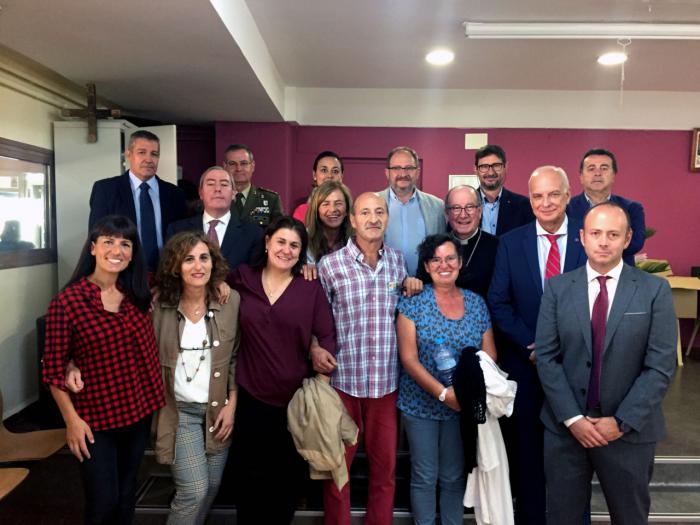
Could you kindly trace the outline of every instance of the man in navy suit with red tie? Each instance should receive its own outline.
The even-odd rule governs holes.
[[[538,311],[545,281],[553,276],[585,265],[586,257],[578,237],[580,225],[566,217],[566,207],[570,198],[568,179],[563,169],[552,166],[542,166],[533,172],[529,181],[529,200],[536,220],[513,230],[500,237],[494,271],[488,295],[488,301],[499,339],[499,361],[502,367],[518,385],[513,416],[502,422],[511,472],[511,480],[515,501],[515,520],[518,525],[541,525],[545,523],[545,493],[543,439],[543,427],[539,417],[543,401],[543,394],[535,366],[534,342]]]
[[[101,217],[109,215],[120,215],[128,217],[137,225],[150,272],[154,272],[158,266],[159,252],[163,245],[164,236],[170,223],[186,217],[186,207],[184,193],[176,186],[162,180],[156,175],[160,152],[159,138],[149,131],[139,130],[132,134],[125,154],[130,163],[130,169],[122,175],[106,179],[99,180],[94,183],[90,199],[89,228]]]

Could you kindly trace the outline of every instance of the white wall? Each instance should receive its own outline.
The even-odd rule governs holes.
[[[2,302],[2,314],[0,318],[0,380],[4,401],[4,418],[17,412],[37,399],[39,391],[35,325],[36,318],[44,314],[50,300],[57,290],[56,267],[55,263],[17,268],[0,270],[0,295]],[[75,107],[72,102],[80,88],[67,84],[63,85],[53,76],[34,71],[17,62],[16,58],[0,52],[0,137],[48,149],[53,149],[52,122],[59,118],[60,108],[65,105]]]
[[[684,93],[641,91],[626,91],[621,99],[618,91],[596,91],[460,90],[378,89],[334,89],[287,87],[286,91],[285,118],[305,125],[355,126],[493,128],[635,129],[688,130],[700,126],[700,93]]]
[[[17,412],[38,398],[38,370],[36,350],[35,320],[45,312],[47,305],[57,288],[55,263],[20,268],[0,270],[0,286],[3,308],[0,317],[0,380],[4,401],[4,418]],[[58,109],[0,85],[0,137],[26,143],[52,150],[52,133],[51,122],[58,117]]]

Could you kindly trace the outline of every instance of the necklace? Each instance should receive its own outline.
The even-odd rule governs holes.
[[[185,347],[182,344],[181,337],[178,330],[179,353],[182,366],[185,373],[186,381],[189,383],[193,381],[206,358],[205,352],[213,346],[209,342],[209,328],[210,316],[204,316],[207,335],[202,341],[201,346]],[[185,351],[200,351],[199,359],[196,361],[197,365],[194,371],[191,375],[188,372],[184,357]],[[201,304],[194,307],[193,310],[195,315],[198,316],[202,313],[205,305]],[[214,341],[214,346],[218,345],[218,341]],[[181,306],[184,306],[181,301]],[[201,306],[201,311],[198,307]]]
[[[192,317],[199,317],[203,313],[205,306],[204,302],[200,302],[193,306],[190,304],[184,303],[182,300],[180,303],[183,308],[184,309],[194,315]]]
[[[185,372],[186,380],[189,384],[196,376],[206,358],[204,354],[206,350],[210,348],[207,339],[202,340],[202,347],[185,348],[181,346],[179,352],[181,359],[182,366]],[[190,377],[188,373],[186,364],[184,358],[184,352],[187,351],[197,351],[197,349],[201,351],[199,359],[198,359],[196,368]]]
[[[291,275],[285,278],[278,286],[273,289],[271,287],[267,281],[267,277],[263,272],[263,278],[262,280],[263,288],[268,298],[272,299],[272,298],[280,293],[285,288],[287,284],[293,277]]]

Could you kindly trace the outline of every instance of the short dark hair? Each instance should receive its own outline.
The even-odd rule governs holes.
[[[127,267],[119,273],[117,281],[121,289],[133,304],[142,312],[146,312],[150,309],[151,295],[148,285],[146,259],[139,238],[137,227],[128,217],[116,215],[109,215],[98,220],[90,229],[87,239],[82,248],[76,268],[66,285],[66,287],[93,273],[96,267],[96,257],[91,253],[92,245],[100,236],[119,237],[129,240],[132,244],[132,258]]]
[[[180,273],[183,261],[189,252],[200,242],[206,245],[210,253],[212,264],[210,279],[206,286],[209,301],[217,299],[218,295],[216,286],[224,280],[228,272],[228,265],[218,248],[202,230],[192,230],[178,233],[171,237],[163,248],[156,276],[156,285],[159,291],[159,303],[175,305],[179,302],[182,291],[182,277]]]
[[[159,137],[153,133],[149,131],[145,130],[138,130],[131,134],[128,144],[128,149],[131,150],[136,140],[141,139],[155,142],[160,144]]]
[[[340,170],[342,174],[344,171],[344,166],[343,159],[336,153],[332,151],[326,150],[318,154],[315,159],[313,165],[313,171],[315,172],[317,168],[319,161],[324,158],[329,157],[337,159],[340,165]]]
[[[627,224],[627,231],[631,230],[631,219],[628,211],[622,206],[618,203],[613,201],[606,201],[599,203],[592,206],[585,212],[581,225],[581,227],[585,229],[585,221],[588,215],[595,209],[601,207],[609,207],[619,209],[623,212],[626,218]]]
[[[388,154],[386,160],[386,167],[389,168],[390,166],[391,158],[397,153],[401,152],[405,152],[411,155],[417,168],[420,168],[419,158],[417,153],[414,149],[407,146],[397,146],[392,149]]]
[[[451,243],[455,248],[456,253],[461,257],[460,246],[456,240],[450,234],[443,233],[426,236],[417,249],[418,253],[418,265],[416,273],[416,277],[426,284],[432,283],[432,279],[426,270],[425,265],[435,254],[438,247],[446,243]]]
[[[270,223],[265,230],[263,239],[272,237],[279,229],[289,229],[295,231],[299,236],[302,242],[299,259],[292,269],[292,274],[295,275],[300,273],[307,260],[308,235],[304,224],[290,216],[279,216]],[[256,254],[255,254],[251,263],[251,267],[255,269],[261,269],[266,267],[268,258],[264,240],[260,245]]]
[[[496,155],[504,165],[507,161],[506,158],[506,154],[502,147],[493,144],[489,144],[479,149],[475,152],[475,161],[474,163],[476,167],[481,159],[490,155]]]
[[[237,143],[229,146],[225,149],[223,154],[225,159],[227,153],[235,151],[244,150],[248,153],[249,161],[253,162],[254,158],[252,150],[246,145],[241,143]]]
[[[579,170],[580,174],[583,171],[585,159],[592,155],[596,155],[607,156],[611,159],[612,169],[614,173],[617,173],[617,162],[616,158],[614,154],[608,150],[601,148],[594,148],[588,150],[584,155],[581,160]]]

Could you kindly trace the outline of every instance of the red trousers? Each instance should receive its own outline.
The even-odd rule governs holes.
[[[393,519],[397,434],[397,390],[381,398],[357,398],[338,390],[337,391],[349,414],[361,430],[369,465],[369,478],[367,512],[365,521],[366,525],[391,525]],[[350,487],[348,482],[339,492],[332,480],[324,482],[324,525],[350,525]],[[346,462],[349,471],[357,449],[356,445],[351,447],[346,447]]]

